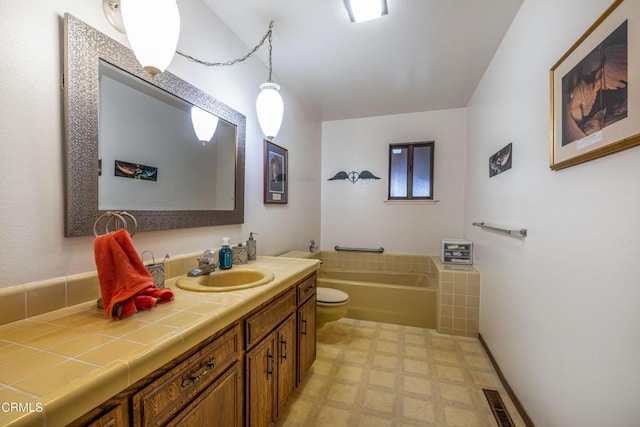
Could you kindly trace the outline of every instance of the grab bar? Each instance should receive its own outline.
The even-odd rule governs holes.
[[[521,237],[527,237],[527,229],[521,228],[523,229],[509,229],[501,227],[496,226],[488,225],[483,222],[473,222],[472,225],[485,229],[487,229],[505,234]]]
[[[384,252],[384,248],[383,247],[375,248],[360,248],[342,247],[337,245],[334,247],[335,251],[342,251],[363,252],[378,253],[382,253]]]

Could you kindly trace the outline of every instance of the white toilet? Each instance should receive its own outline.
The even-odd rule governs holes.
[[[346,293],[337,289],[321,287],[317,287],[316,291],[317,295],[316,329],[318,329],[324,326],[328,322],[335,321],[341,319],[347,312],[349,300],[349,295]]]

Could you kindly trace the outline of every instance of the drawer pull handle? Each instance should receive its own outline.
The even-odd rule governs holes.
[[[186,387],[198,381],[203,375],[212,370],[216,367],[216,361],[215,357],[208,362],[203,366],[195,372],[190,375],[182,382],[182,387]]]
[[[303,335],[307,335],[307,321],[306,319],[302,319],[302,329],[301,334]]]
[[[269,350],[268,348],[266,358],[267,356],[267,371],[266,369],[267,379],[268,379],[270,375],[273,375],[273,355],[270,348]]]
[[[280,345],[281,343],[281,353],[280,357],[281,359],[281,363],[282,363],[284,362],[282,361],[287,359],[287,342],[286,340],[281,338]]]
[[[310,285],[304,289],[304,292],[305,294],[309,292],[314,289],[314,285],[312,284]]]

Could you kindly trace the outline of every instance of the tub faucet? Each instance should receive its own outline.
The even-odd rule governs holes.
[[[208,249],[203,252],[202,256],[198,258],[198,268],[193,269],[188,272],[187,275],[192,277],[204,275],[212,273],[219,265],[213,261],[215,257],[215,251],[211,249]]]

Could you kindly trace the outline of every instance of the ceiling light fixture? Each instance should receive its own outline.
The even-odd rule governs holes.
[[[213,62],[201,60],[176,49],[180,25],[179,15],[175,0],[103,0],[103,9],[108,20],[117,30],[122,32],[122,26],[117,24],[122,21],[131,47],[140,63],[146,71],[153,75],[163,72],[171,61],[175,52],[192,62],[211,67],[216,66],[231,66],[250,58],[264,43],[268,38],[269,50],[268,81],[260,85],[261,90],[256,102],[257,115],[260,126],[267,139],[273,140],[279,131],[283,120],[284,108],[283,100],[279,92],[280,86],[272,81],[272,47],[273,21],[270,22],[268,30],[257,45],[248,53],[240,58],[224,62]],[[164,52],[164,56],[159,59],[147,59],[160,57],[160,52]],[[146,41],[137,41],[139,35],[140,39]],[[193,122],[195,131],[197,125]]]
[[[357,23],[379,18],[388,14],[388,10],[386,0],[344,0],[345,6],[348,12],[351,22]]]

